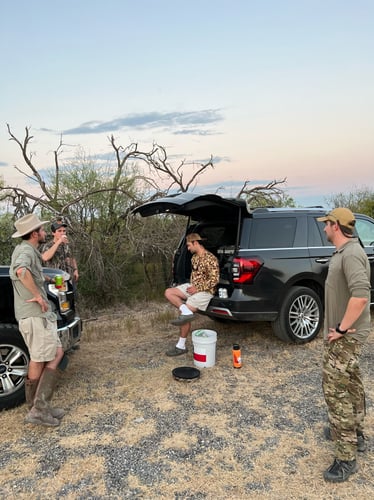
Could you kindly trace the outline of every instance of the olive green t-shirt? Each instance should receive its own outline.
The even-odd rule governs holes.
[[[327,277],[325,285],[325,318],[324,335],[327,339],[328,328],[335,328],[338,323],[340,323],[345,313],[348,302],[351,297],[364,298],[368,299],[367,306],[361,315],[351,327],[357,330],[356,332],[348,335],[361,343],[365,341],[370,331],[370,293],[371,289],[370,280],[370,265],[366,253],[360,245],[357,239],[352,239],[339,249],[335,251],[331,258]]]
[[[56,315],[51,311],[50,304],[48,311],[42,312],[40,305],[36,302],[27,302],[27,300],[33,298],[32,294],[21,282],[17,275],[17,270],[21,268],[25,268],[29,270],[40,293],[44,300],[49,304],[46,292],[44,286],[44,278],[42,268],[42,260],[41,255],[35,247],[26,241],[22,241],[13,251],[10,269],[10,276],[12,280],[14,295],[14,301],[15,315],[17,320],[30,317],[44,317],[52,321],[56,321]]]

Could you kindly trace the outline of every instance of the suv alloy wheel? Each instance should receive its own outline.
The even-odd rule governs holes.
[[[18,329],[15,325],[0,325],[0,409],[5,408],[10,408],[21,404],[24,400],[24,381],[28,372],[29,358],[29,354],[27,348],[20,335]]]
[[[291,288],[284,299],[278,316],[276,320],[272,322],[273,331],[278,338],[287,342],[292,341],[296,343],[302,343],[309,342],[317,336],[322,324],[323,318],[323,307],[321,299],[316,292],[309,288],[297,286]]]

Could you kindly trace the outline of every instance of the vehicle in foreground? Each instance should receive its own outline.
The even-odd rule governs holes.
[[[27,375],[29,362],[29,353],[18,327],[14,314],[13,288],[9,274],[9,266],[0,266],[0,294],[1,298],[0,305],[0,409],[9,409],[22,403],[25,399],[25,379]],[[75,293],[70,282],[66,279],[67,275],[60,270],[45,268],[43,273],[54,279],[56,275],[63,275],[65,284],[62,291],[56,288],[54,284],[45,284],[49,301],[57,317],[58,332],[66,354],[77,345],[81,337],[82,325],[81,319],[76,315],[75,306]],[[59,368],[66,369],[68,359],[65,355]]]

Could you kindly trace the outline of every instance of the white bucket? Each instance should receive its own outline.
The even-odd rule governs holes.
[[[194,365],[198,367],[211,367],[215,365],[216,343],[217,337],[217,333],[212,330],[208,330],[203,329],[199,330],[194,330],[192,333],[192,339],[194,350]]]

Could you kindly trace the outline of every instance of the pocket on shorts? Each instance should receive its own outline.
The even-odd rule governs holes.
[[[21,333],[26,335],[30,334],[30,320],[29,318],[19,319],[19,329]]]

